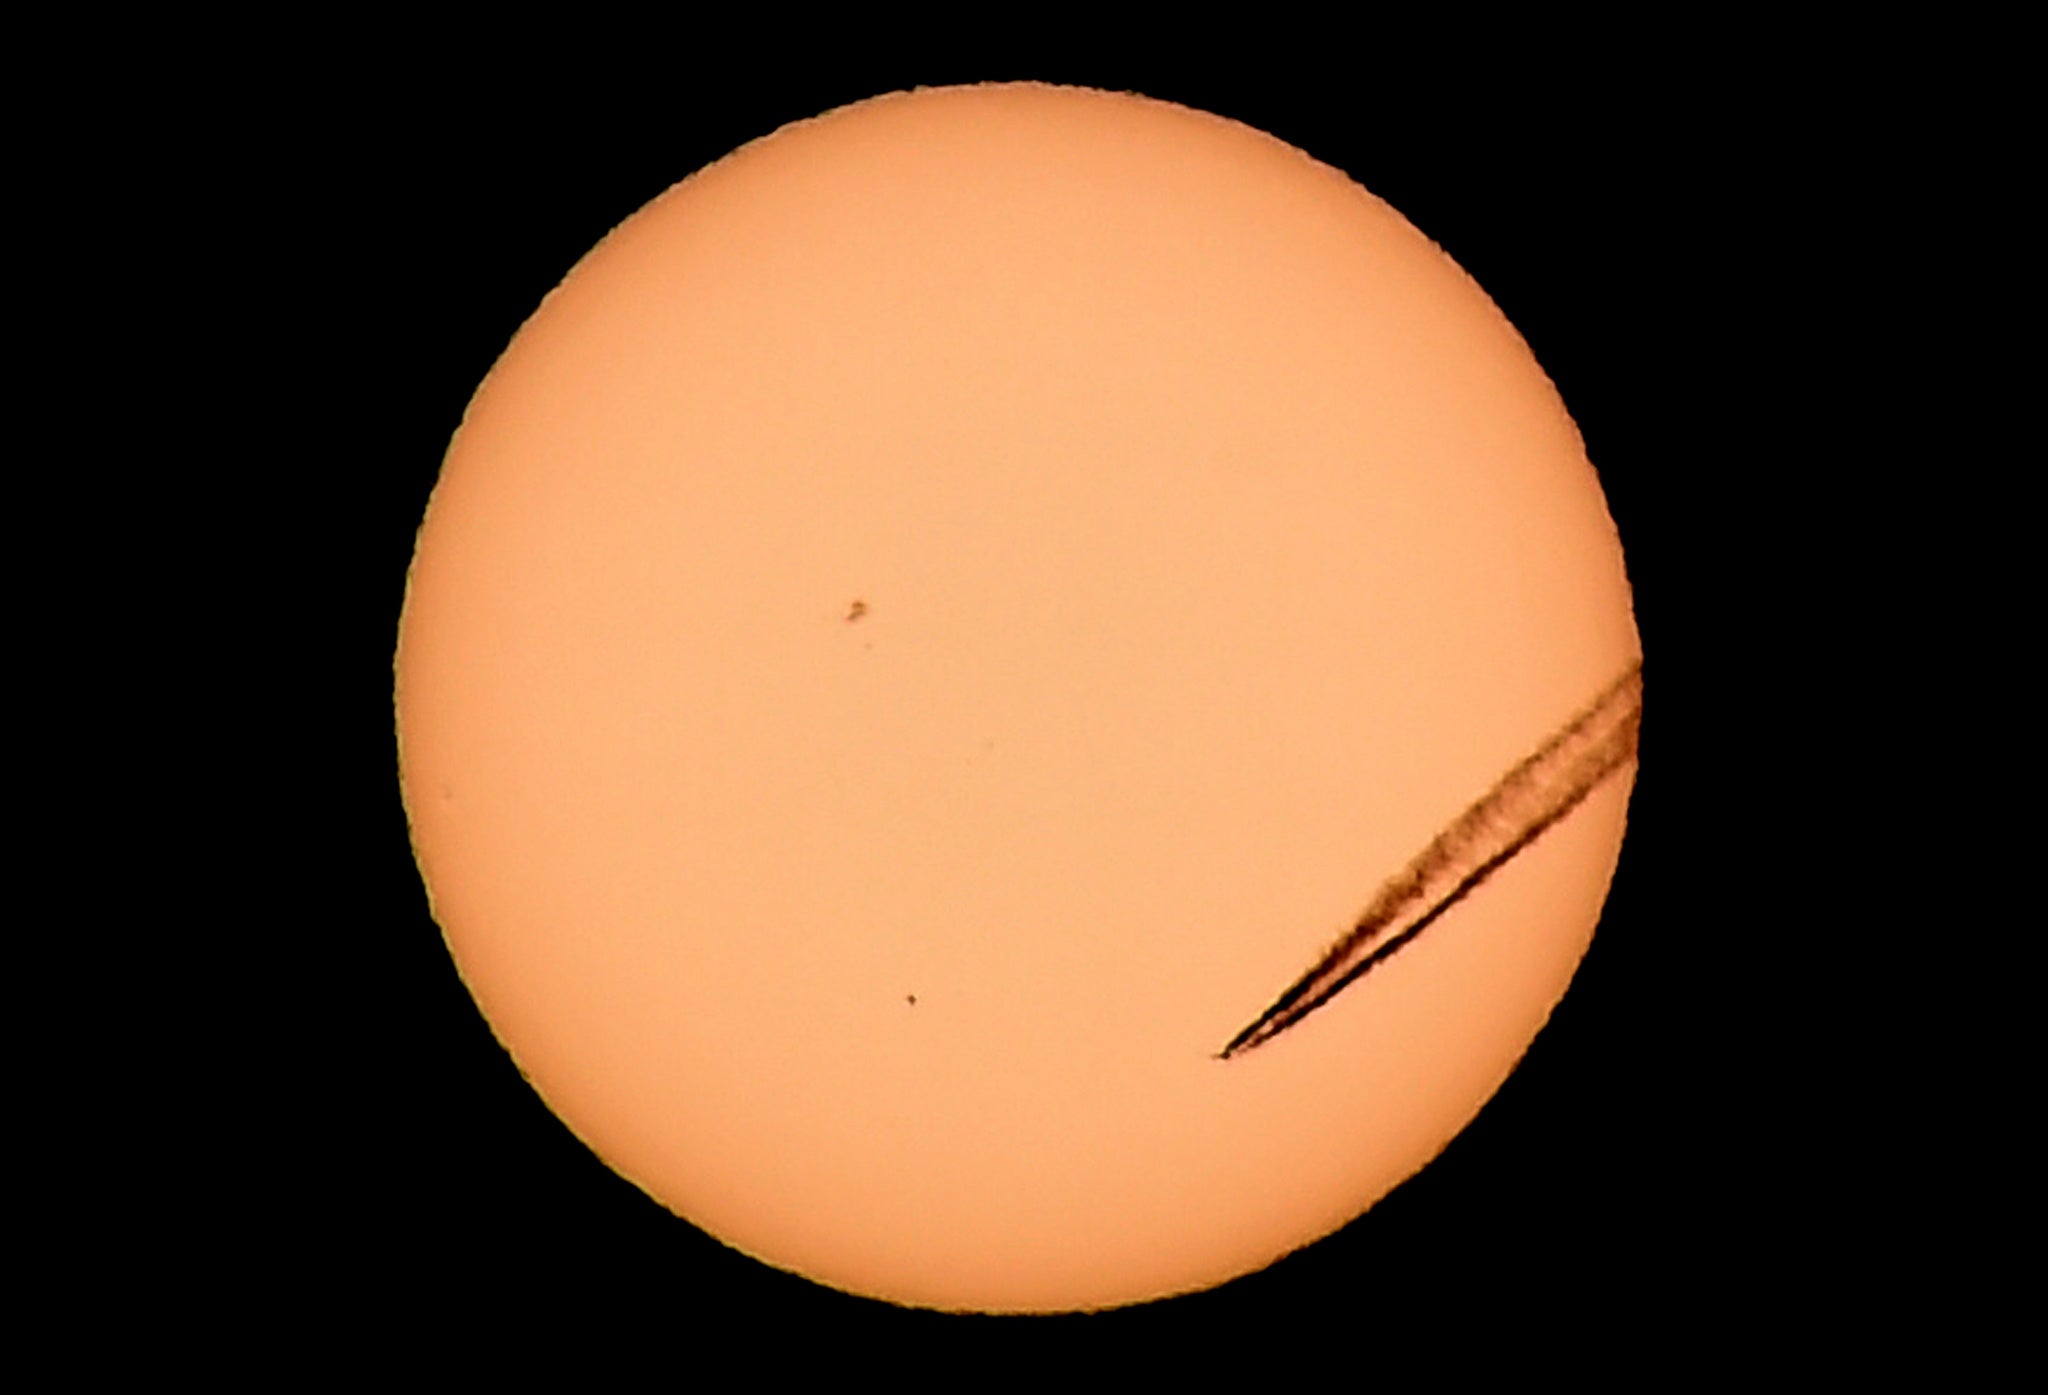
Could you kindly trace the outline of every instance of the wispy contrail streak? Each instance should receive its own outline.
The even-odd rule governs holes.
[[[1637,660],[1596,700],[1515,767],[1382,888],[1353,928],[1260,1016],[1223,1047],[1218,1057],[1224,1060],[1274,1039],[1406,944],[1576,806],[1636,753],[1642,705],[1641,660]],[[1389,937],[1386,933],[1413,912],[1415,918]]]

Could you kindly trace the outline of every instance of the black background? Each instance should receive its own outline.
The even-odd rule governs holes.
[[[1491,1340],[1550,1356],[1629,1336],[1670,1353],[1720,1348],[1799,1321],[1796,1274],[1831,1262],[1799,1226],[1780,1119],[1754,1080],[1768,1009],[1726,956],[1730,794],[1709,750],[1716,570],[1730,563],[1711,521],[1729,481],[1725,414],[1753,388],[1740,353],[1758,332],[1741,317],[1759,222],[1774,206],[1754,88],[1661,63],[1500,59],[1483,71],[1439,50],[1318,57],[1310,33],[1287,55],[1087,60],[1085,41],[939,60],[820,51],[804,72],[716,48],[608,82],[601,71],[393,61],[298,91],[287,74],[216,110],[209,132],[245,203],[241,234],[270,248],[251,321],[251,371],[276,375],[277,513],[295,521],[266,604],[292,622],[270,640],[300,679],[274,696],[293,727],[291,779],[316,794],[281,840],[276,883],[238,970],[253,983],[222,1080],[249,1142],[220,1167],[241,1259],[232,1292],[326,1341],[381,1343],[415,1331],[480,1343],[557,1332],[575,1341],[742,1335],[751,1348],[814,1344],[901,1360],[1032,1350],[1198,1354],[1231,1348],[1290,1372],[1309,1353],[1341,1348],[1337,1372],[1371,1377],[1370,1352],[1410,1348],[1453,1367]],[[1528,340],[1582,429],[1626,547],[1646,658],[1646,718],[1628,842],[1598,936],[1573,988],[1515,1076],[1439,1160],[1339,1235],[1217,1291],[1106,1314],[1033,1319],[947,1317],[851,1298],[754,1264],[673,1218],[586,1153],[525,1086],[459,984],[410,857],[396,779],[389,672],[413,532],[467,398],[540,298],[611,228],[682,176],[788,121],[904,86],[1015,78],[1133,90],[1241,119],[1341,168],[1396,207],[1476,278]]]

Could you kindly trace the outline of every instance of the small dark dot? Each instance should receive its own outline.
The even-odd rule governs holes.
[[[917,1001],[916,994],[911,994],[906,996],[906,1002],[910,1005],[915,1005]]]
[[[867,613],[868,608],[864,600],[856,598],[851,604],[845,619],[849,623],[857,621]]]

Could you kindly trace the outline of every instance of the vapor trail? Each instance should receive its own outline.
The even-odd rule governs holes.
[[[1405,945],[1575,807],[1636,753],[1642,705],[1641,660],[1637,660],[1597,699],[1516,766],[1382,888],[1351,930],[1265,1011],[1221,1050],[1221,1060],[1271,1041]]]

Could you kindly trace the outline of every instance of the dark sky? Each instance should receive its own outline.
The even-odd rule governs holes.
[[[708,48],[660,79],[643,70],[613,87],[588,70],[566,89],[542,67],[390,60],[296,93],[287,74],[208,123],[241,187],[238,235],[273,249],[251,331],[282,385],[278,508],[299,522],[288,570],[295,623],[276,643],[307,665],[288,769],[317,796],[274,888],[276,958],[251,952],[252,1030],[226,1085],[277,1122],[225,1168],[250,1291],[321,1332],[432,1330],[455,1304],[500,1339],[559,1320],[587,1333],[790,1331],[874,1354],[1178,1349],[1199,1338],[1287,1369],[1326,1345],[1354,1354],[1340,1379],[1370,1378],[1373,1350],[1422,1344],[1452,1363],[1485,1333],[1549,1331],[1552,1345],[1657,1331],[1678,1346],[1723,1340],[1737,1318],[1728,1275],[1817,1263],[1798,1232],[1773,1225],[1768,1258],[1751,1251],[1778,1120],[1751,1095],[1750,973],[1725,957],[1737,903],[1728,796],[1695,742],[1711,723],[1703,657],[1688,648],[1711,601],[1700,505],[1736,487],[1715,416],[1745,390],[1734,301],[1774,187],[1755,184],[1759,137],[1742,95],[1703,73],[1501,58],[1485,73],[1442,51],[1323,53],[1326,37],[1302,31],[1295,61],[1218,51],[1205,61],[1084,59],[1087,45],[937,61],[818,54],[801,74]],[[946,1319],[852,1299],[758,1267],[677,1222],[590,1156],[525,1087],[466,996],[441,945],[409,854],[394,770],[389,668],[412,534],[467,397],[536,303],[606,231],[680,177],[783,122],[906,85],[1022,77],[1133,90],[1243,119],[1350,173],[1444,247],[1497,301],[1552,377],[1585,436],[1628,552],[1646,658],[1642,766],[1615,893],[1578,981],[1516,1075],[1438,1162],[1339,1235],[1225,1290],[1101,1317],[1036,1320]],[[1796,1322],[1776,1298],[1749,1322]]]

